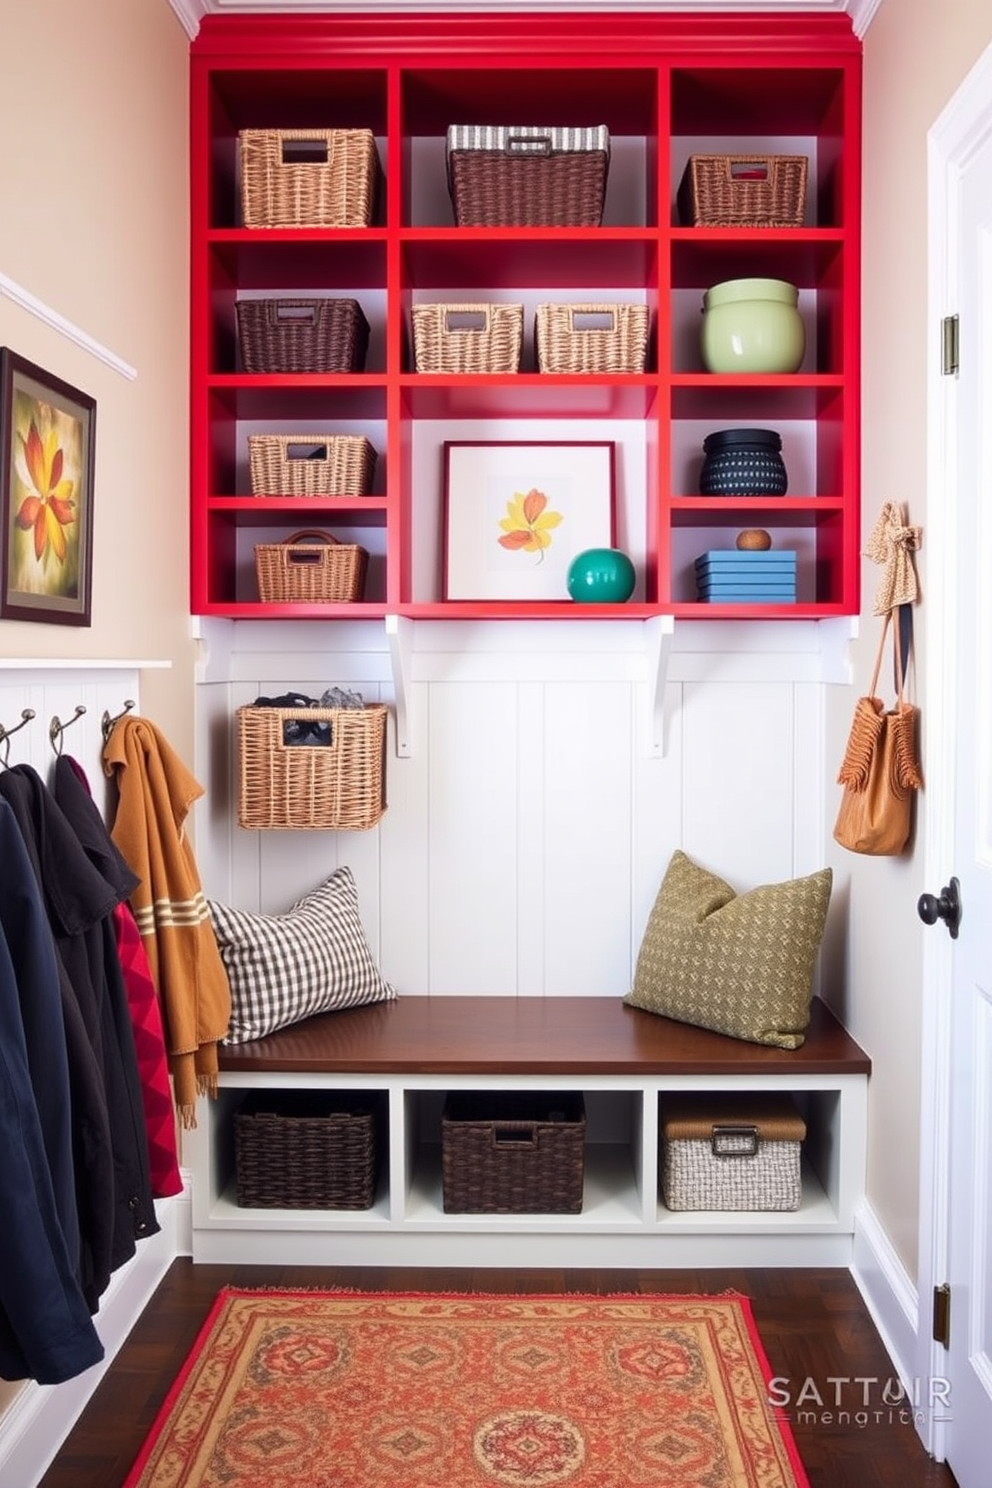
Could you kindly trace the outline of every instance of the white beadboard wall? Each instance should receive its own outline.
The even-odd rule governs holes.
[[[0,658],[0,728],[17,731],[0,740],[0,765],[30,764],[48,782],[56,750],[48,734],[54,717],[67,726],[61,740],[62,751],[76,759],[83,768],[96,803],[108,821],[113,807],[112,782],[105,777],[102,760],[103,739],[101,721],[105,712],[113,719],[125,709],[126,702],[134,703],[133,712],[140,712],[140,671],[166,664],[161,662],[129,660],[17,660]],[[19,727],[24,710],[33,710],[35,716]],[[76,717],[77,706],[86,710]]]
[[[197,858],[207,895],[263,912],[282,912],[341,863],[354,870],[365,928],[383,971],[401,994],[561,996],[622,995],[629,988],[641,934],[669,857],[678,846],[741,889],[813,871],[823,865],[825,777],[822,736],[823,686],[848,680],[846,649],[853,622],[689,623],[675,627],[664,693],[666,751],[656,758],[646,746],[653,685],[649,648],[641,622],[414,622],[407,678],[409,755],[397,757],[392,715],[387,758],[387,813],[377,827],[367,832],[254,832],[238,828],[234,709],[256,697],[300,690],[315,697],[333,683],[358,689],[368,701],[395,701],[385,633],[373,623],[302,624],[202,622],[196,771],[208,794],[196,809]]]

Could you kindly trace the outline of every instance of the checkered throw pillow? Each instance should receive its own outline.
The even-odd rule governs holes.
[[[207,900],[220,953],[229,978],[232,1004],[231,1021],[224,1042],[231,1045],[256,1039],[318,1013],[393,999],[396,991],[383,980],[372,956],[360,918],[355,884],[350,868],[342,867],[283,915],[252,914]]]

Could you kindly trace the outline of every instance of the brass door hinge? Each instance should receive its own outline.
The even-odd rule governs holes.
[[[949,1348],[950,1302],[950,1287],[946,1283],[934,1287],[933,1296],[933,1317],[932,1336],[935,1341],[942,1345],[945,1349]]]
[[[945,317],[942,321],[942,374],[946,376],[957,375],[959,370],[959,319],[958,314]]]

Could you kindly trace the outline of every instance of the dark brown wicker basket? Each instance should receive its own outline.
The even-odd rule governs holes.
[[[691,155],[687,164],[677,194],[680,223],[687,226],[780,227],[801,227],[804,220],[808,160],[806,156],[744,155]]]
[[[583,1198],[585,1127],[584,1099],[580,1093],[518,1092],[450,1092],[442,1114],[442,1178],[443,1210],[448,1213],[581,1213]]]
[[[602,221],[609,163],[609,140],[606,128],[587,129],[480,126],[454,126],[448,131],[447,148],[448,185],[457,226],[600,226]]]
[[[358,301],[346,298],[272,299],[241,299],[237,303],[237,321],[243,368],[248,373],[354,373],[364,371],[370,327]]]
[[[279,1092],[277,1096],[253,1095],[234,1117],[237,1206],[241,1207],[303,1209],[368,1209],[374,1204],[377,1170],[377,1112],[374,1102],[337,1092]]]

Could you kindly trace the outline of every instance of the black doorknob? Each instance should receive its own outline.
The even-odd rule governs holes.
[[[918,913],[922,921],[928,925],[934,925],[939,919],[945,922],[951,938],[957,938],[962,912],[959,881],[953,876],[948,885],[943,888],[939,896],[924,893],[918,900]]]

